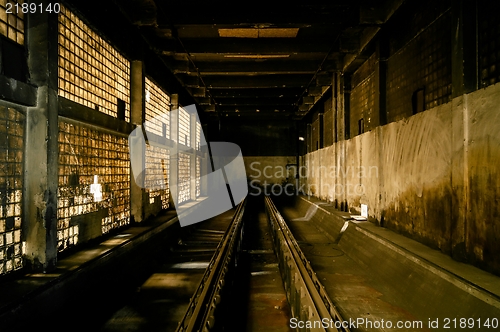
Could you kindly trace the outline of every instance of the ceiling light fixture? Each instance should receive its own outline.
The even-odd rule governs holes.
[[[294,38],[298,35],[299,28],[245,28],[223,29],[225,28],[218,29],[219,37],[238,38]]]

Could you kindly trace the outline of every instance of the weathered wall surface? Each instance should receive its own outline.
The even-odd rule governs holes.
[[[343,142],[338,142],[329,147],[308,154],[301,160],[307,169],[307,176],[301,179],[312,195],[331,201],[346,204],[352,212],[359,212],[360,204],[368,204],[370,220],[450,254],[455,258],[468,261],[496,273],[500,273],[500,258],[496,253],[500,252],[500,183],[498,168],[500,161],[500,84],[496,84],[405,119],[386,125]]]
[[[468,143],[466,153],[466,172],[468,184],[467,201],[468,205],[466,241],[467,253],[474,262],[484,267],[493,267],[498,273],[500,269],[500,219],[500,180],[499,176],[500,152],[500,84],[497,84],[470,94],[468,98],[467,109],[468,114],[466,126],[468,130]]]

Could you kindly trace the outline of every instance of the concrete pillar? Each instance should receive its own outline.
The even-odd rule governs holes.
[[[347,200],[345,188],[346,188],[346,178],[341,175],[346,174],[345,165],[345,160],[346,156],[345,149],[346,129],[348,128],[346,117],[348,116],[345,111],[344,74],[340,71],[336,71],[333,76],[333,94],[332,103],[334,106],[335,128],[336,134],[335,132],[336,149],[335,153],[336,157],[336,167],[338,175],[335,182],[335,198],[334,198],[336,206],[343,211],[345,211],[347,207]]]
[[[170,158],[169,179],[169,183],[174,183],[172,184],[178,185],[179,178],[178,175],[179,158],[178,153],[179,152],[178,145],[179,117],[178,119],[179,112],[178,111],[179,105],[179,101],[178,94],[172,94],[170,99],[171,101],[171,111],[172,109],[170,120],[170,137],[174,143],[171,149],[170,154]],[[172,196],[173,202],[177,201],[177,196],[174,200]],[[175,194],[171,190],[171,195]]]
[[[201,196],[207,196],[208,194],[208,184],[207,177],[203,175],[206,175],[212,171],[211,161],[207,146],[203,147],[202,145],[201,150],[202,155],[201,166],[201,171],[200,169],[201,179],[200,187],[201,191]],[[208,138],[208,125],[206,125],[208,124],[202,125],[202,133],[203,135],[204,133],[206,141]],[[209,142],[207,140],[207,145]],[[202,140],[203,142],[203,137]]]
[[[144,66],[142,61],[131,61],[131,124],[138,126],[142,126],[145,121],[145,97],[144,99],[145,89]],[[131,210],[132,220],[135,222],[142,222],[144,219],[145,190],[137,185],[133,176],[131,178]],[[145,165],[145,151],[135,150],[134,161],[138,158],[142,158],[143,170]],[[135,148],[140,149],[145,146],[139,145]]]
[[[351,118],[350,105],[351,83],[352,74],[343,73],[343,100],[344,118],[343,116],[344,122],[344,139],[351,139],[352,135],[350,128]]]
[[[318,149],[322,149],[324,146],[324,123],[324,115],[323,113],[319,113],[318,116],[318,129],[319,129],[317,134],[319,135],[318,140],[319,144],[318,145]]]
[[[377,47],[377,51],[378,63],[375,69],[375,75],[376,79],[375,84],[375,90],[379,92],[376,95],[375,107],[377,108],[378,120],[378,124],[375,130],[378,145],[379,153],[376,161],[377,165],[369,165],[372,166],[376,166],[378,171],[378,186],[377,190],[378,202],[378,208],[372,207],[368,207],[372,211],[380,211],[380,215],[375,215],[379,226],[384,226],[384,210],[386,202],[384,172],[383,163],[384,165],[384,152],[382,132],[383,133],[382,127],[387,123],[387,63],[389,55],[389,39],[388,32],[384,31],[381,31]]]
[[[190,177],[191,181],[190,186],[190,198],[195,201],[196,197],[196,156],[197,152],[196,147],[196,132],[197,114],[190,114],[190,140],[192,149],[190,150],[192,151],[190,163]]]
[[[452,46],[452,142],[452,171],[451,182],[453,195],[452,200],[452,218],[451,251],[452,257],[458,260],[465,261],[470,250],[467,246],[468,220],[472,220],[470,213],[470,187],[468,149],[470,142],[468,129],[469,117],[469,109],[467,93],[477,90],[479,81],[477,57],[478,53],[477,46],[477,8],[475,0],[460,0],[452,2],[452,32],[451,36]]]
[[[477,57],[478,53],[477,46],[478,33],[477,10],[476,0],[458,0],[452,2],[452,64],[452,97],[456,97],[465,93],[469,93],[478,89],[478,62]]]
[[[381,126],[387,124],[387,63],[389,55],[389,39],[387,33],[381,33],[381,35],[377,46],[378,59],[378,63],[375,70],[376,77],[378,78],[375,84],[375,88],[378,93],[376,96],[376,107],[378,107],[378,125]]]
[[[58,179],[58,46],[58,16],[45,12],[29,16],[27,23],[26,35],[28,54],[28,65],[30,73],[30,83],[39,87],[36,106],[27,108],[26,124],[24,201],[24,223],[23,230],[26,241],[26,267],[47,272],[55,268],[57,261],[57,201]],[[48,1],[41,1],[47,5]]]

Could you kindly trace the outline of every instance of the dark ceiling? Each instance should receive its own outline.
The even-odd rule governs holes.
[[[328,90],[333,72],[337,70],[352,71],[366,60],[373,47],[370,43],[381,27],[404,0],[376,0],[340,1],[335,0],[297,5],[272,6],[268,3],[244,3],[235,1],[230,5],[219,5],[215,2],[194,3],[187,1],[155,0],[115,0],[107,4],[116,8],[127,23],[143,40],[198,104],[207,113],[221,116],[244,116],[302,118]],[[88,15],[94,13],[81,5],[80,9]]]

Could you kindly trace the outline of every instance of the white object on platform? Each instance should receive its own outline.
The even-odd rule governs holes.
[[[366,221],[368,217],[368,206],[365,204],[361,204],[361,215],[351,215],[352,218],[357,221]]]

